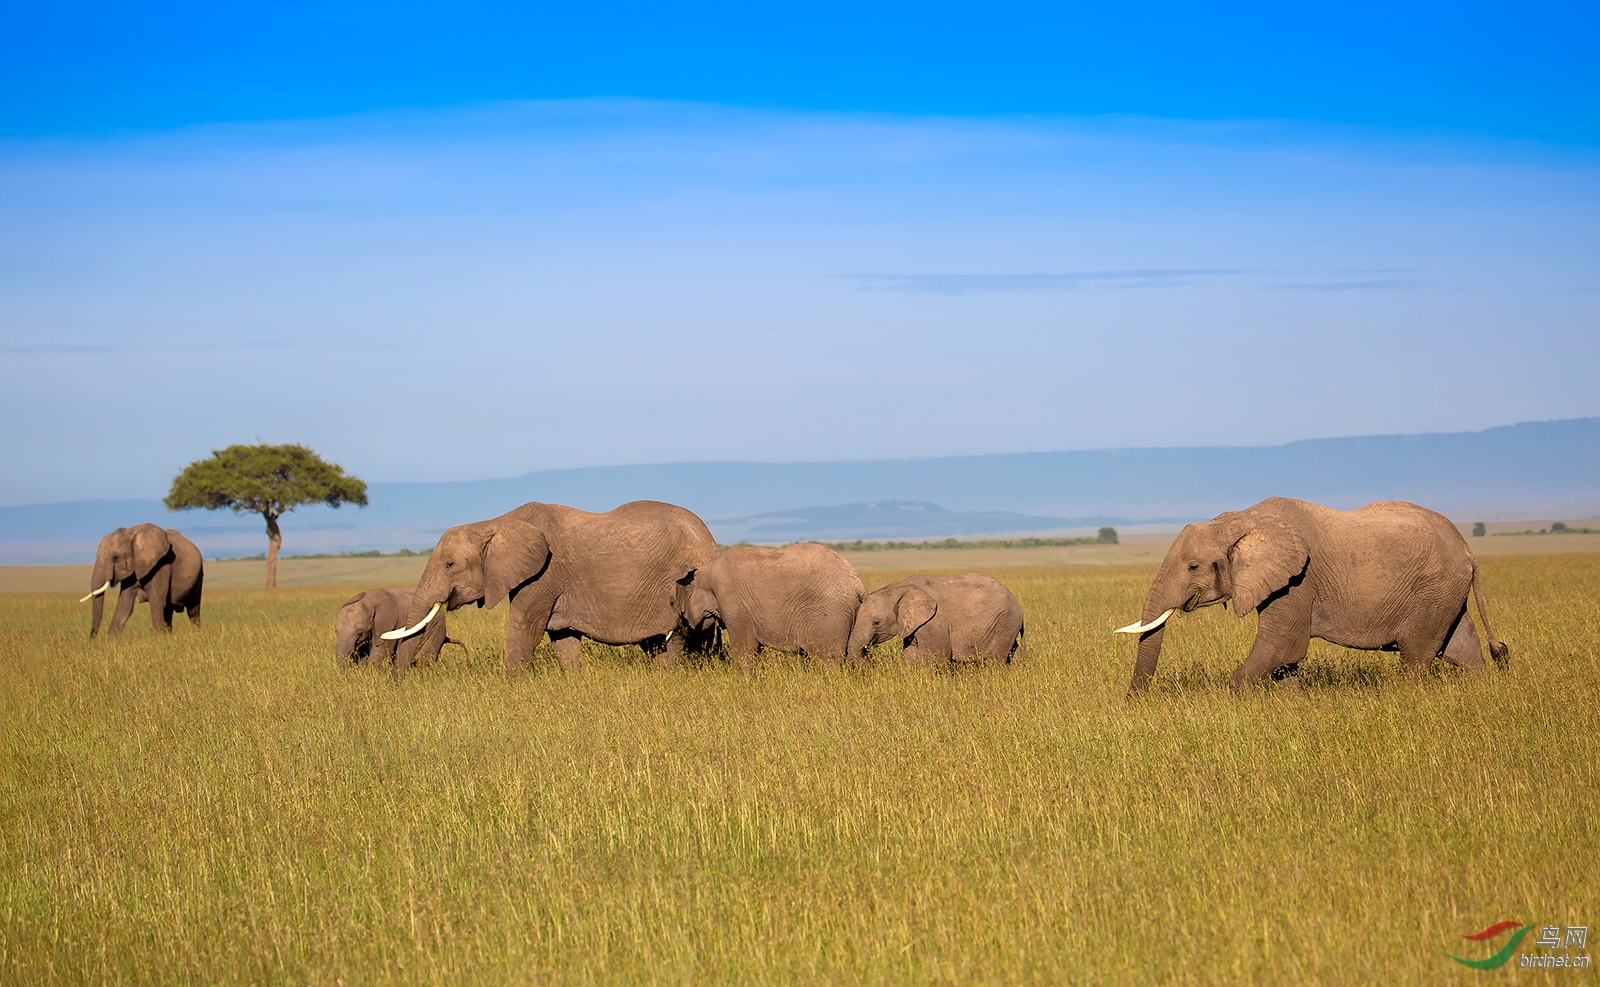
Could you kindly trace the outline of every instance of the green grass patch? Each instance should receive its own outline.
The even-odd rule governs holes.
[[[205,628],[154,636],[140,613],[120,640],[87,640],[87,613],[68,595],[0,595],[0,981],[8,983],[1062,983],[1476,983],[1485,976],[1446,959],[1474,945],[1458,938],[1500,920],[1594,926],[1600,795],[1592,738],[1600,734],[1600,556],[1493,557],[1482,564],[1492,620],[1514,651],[1507,670],[1405,681],[1392,657],[1314,645],[1299,689],[1230,695],[1224,683],[1248,648],[1255,622],[1215,609],[1175,619],[1150,697],[1124,701],[1135,642],[1109,632],[1136,616],[1152,566],[997,570],[1026,607],[1030,662],[937,673],[908,671],[884,648],[870,667],[835,672],[798,657],[770,655],[747,677],[716,661],[661,671],[635,650],[586,646],[586,672],[563,677],[545,646],[533,672],[507,679],[500,664],[504,609],[452,613],[451,632],[469,647],[397,683],[379,671],[334,669],[332,618],[350,587],[208,590]],[[867,572],[870,587],[903,574]]]

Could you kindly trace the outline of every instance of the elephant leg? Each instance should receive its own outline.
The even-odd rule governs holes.
[[[847,647],[839,646],[818,645],[806,648],[807,653],[825,662],[830,669],[837,670],[842,669],[846,656]]]
[[[187,616],[192,627],[198,629],[201,625],[201,603],[197,600],[186,607]]]
[[[1258,633],[1249,655],[1233,675],[1230,685],[1236,691],[1259,682],[1281,668],[1298,665],[1305,657],[1309,646],[1312,591],[1302,583],[1278,592],[1258,607]]]
[[[442,619],[429,626],[424,633],[424,641],[415,659],[419,666],[430,666],[436,662],[444,645],[446,638],[446,626]]]
[[[171,570],[166,564],[160,564],[143,589],[149,601],[152,629],[158,632],[171,630],[172,609],[170,599]]]
[[[1298,691],[1302,686],[1299,671],[1300,661],[1294,661],[1285,664],[1273,670],[1269,675],[1276,688]],[[1306,643],[1309,644],[1309,637]]]
[[[752,621],[733,619],[727,624],[727,650],[738,670],[745,673],[753,672],[754,661],[759,645]]]
[[[131,615],[138,596],[137,589],[132,586],[119,589],[117,602],[108,629],[108,636],[114,636],[119,635]]]
[[[550,634],[551,643],[563,672],[576,674],[582,671],[582,656],[581,635],[573,631],[555,631]]]
[[[915,667],[930,668],[934,667],[935,662],[932,653],[918,642],[914,636],[903,639],[902,643],[903,649],[903,658],[907,665]]]
[[[372,634],[366,657],[369,663],[376,666],[387,666],[394,662],[400,641],[384,640],[378,632]]]
[[[1479,671],[1485,667],[1480,639],[1464,603],[1463,610],[1446,641],[1442,654],[1445,659],[1466,670]]]
[[[658,667],[667,668],[677,667],[682,662],[686,649],[686,636],[680,629],[675,631],[668,636],[659,652],[655,654],[656,663]]]
[[[504,656],[506,671],[510,673],[525,670],[531,666],[533,655],[538,643],[544,635],[556,601],[549,599],[525,598],[521,593],[512,595],[507,621],[506,642]]]

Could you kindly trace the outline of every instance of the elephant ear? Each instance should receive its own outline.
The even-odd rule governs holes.
[[[360,591],[348,600],[341,607],[341,609],[348,607],[359,602],[366,596],[368,591]]]
[[[133,529],[133,561],[136,578],[141,582],[147,579],[161,561],[171,550],[171,545],[165,531],[154,525],[142,524]]]
[[[896,609],[898,635],[903,638],[910,637],[933,617],[937,609],[937,604],[932,596],[920,589],[910,588],[903,594]]]
[[[484,608],[492,608],[514,589],[534,578],[545,568],[551,554],[546,538],[537,527],[522,520],[506,519],[495,524],[485,543],[483,560],[484,584]]]
[[[1304,540],[1294,528],[1275,519],[1257,518],[1249,520],[1244,534],[1235,541],[1229,552],[1232,565],[1233,599],[1236,616],[1241,617],[1254,610],[1273,593],[1287,586],[1292,579],[1305,571],[1309,561],[1309,551]]]

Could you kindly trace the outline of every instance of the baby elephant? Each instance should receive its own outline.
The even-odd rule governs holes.
[[[868,594],[859,611],[849,645],[850,655],[860,655],[869,646],[900,636],[908,663],[931,663],[941,660],[971,661],[1004,656],[1007,661],[1026,658],[1023,612],[1018,601],[1008,589],[992,577],[977,571],[957,576],[913,576]]]
[[[341,667],[348,667],[352,662],[366,659],[379,663],[392,661],[398,641],[382,640],[381,634],[404,626],[404,618],[413,593],[413,588],[384,588],[359,592],[343,605],[336,619],[336,656]],[[427,630],[418,656],[420,664],[428,664],[437,658],[444,644],[462,644],[446,636],[445,615],[441,612]]]
[[[780,549],[744,546],[731,548],[694,572],[678,591],[679,608],[689,629],[702,632],[715,621],[727,631],[727,649],[740,668],[747,668],[760,647],[797,652],[839,663],[843,662],[856,613],[866,590],[854,567],[838,553],[818,544],[795,544]]]

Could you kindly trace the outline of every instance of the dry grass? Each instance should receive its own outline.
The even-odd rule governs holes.
[[[87,614],[68,595],[0,596],[0,982],[152,982],[834,982],[1427,983],[1484,978],[1443,956],[1494,920],[1596,925],[1600,792],[1592,740],[1600,731],[1600,556],[1492,558],[1483,564],[1493,620],[1515,655],[1507,671],[1404,682],[1391,657],[1314,646],[1302,691],[1229,695],[1223,683],[1248,646],[1253,623],[1216,610],[1176,623],[1151,697],[1124,702],[1134,643],[1107,632],[1135,615],[1152,567],[1068,567],[997,572],[1025,603],[1031,662],[919,675],[882,654],[873,668],[836,672],[779,655],[745,678],[716,663],[661,672],[631,650],[590,647],[586,674],[564,678],[545,649],[535,672],[507,681],[499,667],[502,611],[453,614],[452,632],[471,648],[397,684],[372,671],[341,676],[332,664],[332,615],[349,588],[219,589],[207,595],[207,628],[155,638],[140,613],[120,641],[86,641]]]

